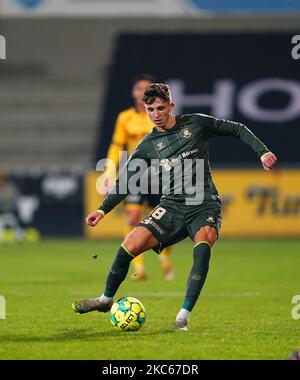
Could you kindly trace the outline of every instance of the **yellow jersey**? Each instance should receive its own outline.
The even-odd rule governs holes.
[[[152,130],[154,126],[146,112],[137,112],[135,108],[132,107],[119,113],[116,122],[111,144],[108,150],[107,159],[112,160],[115,166],[114,166],[108,161],[105,172],[111,178],[115,177],[115,167],[118,167],[119,161],[119,153],[126,149],[129,157],[141,140]]]

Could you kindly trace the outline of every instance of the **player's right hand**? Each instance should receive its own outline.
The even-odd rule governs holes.
[[[102,218],[103,220],[104,215],[103,214],[98,212],[99,211],[95,211],[93,212],[87,216],[85,220],[86,224],[93,227],[97,225]]]
[[[276,156],[271,152],[266,152],[261,158],[261,160],[263,167],[266,171],[270,171],[277,162],[278,160]]]

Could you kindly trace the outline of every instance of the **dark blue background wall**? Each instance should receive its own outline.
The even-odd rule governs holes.
[[[103,120],[101,120],[102,133],[96,155],[96,159],[105,157],[118,112],[132,104],[130,96],[132,78],[138,73],[147,72],[154,74],[160,81],[168,81],[174,93],[174,99],[180,113],[199,112],[243,122],[264,141],[266,145],[278,155],[281,162],[289,164],[299,164],[298,142],[300,138],[300,60],[293,60],[291,53],[293,46],[291,42],[294,33],[214,34],[125,34],[120,36],[117,41],[110,73]],[[233,138],[215,138],[211,145],[211,162],[217,165],[258,166],[257,158],[249,148]]]

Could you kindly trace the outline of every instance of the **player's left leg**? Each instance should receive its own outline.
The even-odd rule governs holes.
[[[186,292],[182,308],[176,316],[175,327],[176,330],[182,330],[187,331],[187,326],[190,314],[194,307],[198,299],[205,282],[209,268],[209,264],[211,253],[211,249],[218,237],[217,231],[214,227],[206,226],[199,229],[195,236],[194,242],[195,244],[193,252],[193,264],[187,283]]]
[[[191,311],[192,311],[198,299],[205,282],[208,272],[211,253],[211,249],[218,237],[221,225],[222,214],[221,213],[221,205],[219,200],[215,200],[211,201],[207,201],[196,207],[191,207],[186,214],[186,219],[187,227],[190,237],[194,240],[193,260],[193,264],[187,283],[185,298],[181,309],[176,317],[175,328],[177,330],[187,330],[187,325]]]

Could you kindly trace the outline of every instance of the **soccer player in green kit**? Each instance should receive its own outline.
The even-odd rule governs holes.
[[[212,180],[208,157],[208,147],[209,139],[215,136],[236,136],[257,153],[265,170],[269,171],[277,161],[276,157],[250,130],[240,123],[219,119],[203,114],[191,114],[174,116],[172,112],[174,108],[169,87],[164,84],[156,83],[148,86],[143,98],[146,110],[155,127],[141,142],[128,160],[115,185],[98,210],[87,216],[86,223],[93,227],[120,202],[125,198],[130,181],[142,167],[141,171],[158,162],[161,178],[169,178],[169,181],[163,180],[163,195],[158,206],[124,240],[109,271],[104,292],[99,298],[75,301],[72,306],[77,313],[84,313],[96,310],[103,312],[109,311],[113,303],[113,298],[127,274],[131,260],[138,255],[153,248],[158,254],[165,247],[175,244],[188,236],[194,241],[193,264],[187,283],[185,296],[182,307],[175,318],[174,331],[187,331],[189,318],[206,280],[212,248],[218,237],[221,223],[221,204],[217,190]]]

